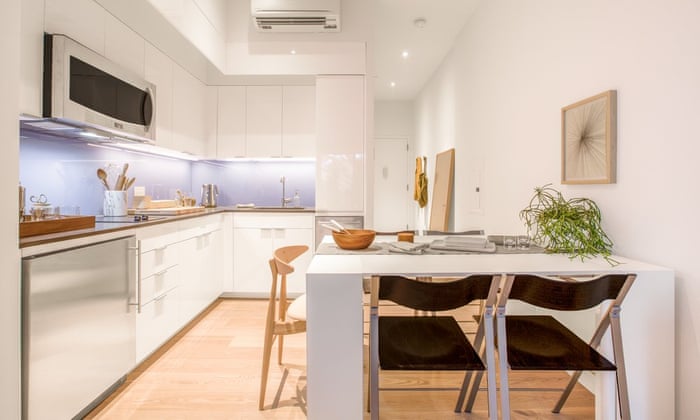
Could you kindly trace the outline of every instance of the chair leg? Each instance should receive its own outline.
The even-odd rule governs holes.
[[[378,332],[378,313],[370,313],[370,320],[369,353],[369,376],[368,380],[369,394],[369,402],[370,416],[371,420],[379,420],[379,383],[378,385],[379,359]],[[371,309],[375,311],[376,307]]]
[[[490,307],[486,311],[485,323],[485,336],[486,344],[485,348],[487,368],[488,405],[489,419],[496,420],[498,417],[496,382],[496,366],[495,357],[494,330],[493,318]],[[473,391],[474,395],[479,386],[479,382],[475,382]],[[509,418],[509,404],[507,404],[508,412],[503,414],[504,419]],[[508,389],[507,371],[505,377],[505,388]],[[505,327],[505,321],[502,316],[503,322]],[[504,335],[505,337],[505,329],[503,327]],[[504,384],[501,384],[503,390]],[[503,341],[505,345],[505,340],[498,340]],[[507,356],[503,359],[508,359]],[[473,405],[473,398],[471,403]]]
[[[472,371],[466,371],[455,408],[455,413],[461,412],[463,405],[464,407],[464,402],[471,379]],[[471,411],[465,408],[465,412],[469,412]]]
[[[273,333],[266,331],[264,343],[262,367],[261,378],[260,390],[259,395],[259,410],[263,410],[264,406],[265,393],[266,389],[267,381],[268,377],[271,354],[273,342]]]
[[[505,313],[501,313],[500,307],[497,316],[498,347],[500,376],[501,410],[503,420],[510,420],[509,392],[508,370],[507,351],[507,344],[505,324]]]
[[[622,420],[630,420],[631,417],[628,390],[626,376],[626,369],[624,359],[619,316],[619,308],[615,308],[611,313],[611,332],[614,357],[617,369],[616,371],[618,398],[620,410],[620,416]]]
[[[284,337],[283,335],[279,335],[278,338],[278,365],[282,365],[283,347],[284,341]]]
[[[581,375],[583,371],[577,371],[573,373],[573,374],[570,380],[555,406],[552,411],[552,413],[560,413],[560,412],[568,398],[573,390]]]

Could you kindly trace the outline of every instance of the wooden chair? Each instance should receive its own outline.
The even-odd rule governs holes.
[[[275,338],[278,342],[278,364],[282,365],[283,345],[284,335],[306,332],[306,295],[299,296],[290,304],[287,298],[286,276],[294,271],[294,267],[290,263],[309,249],[306,245],[297,245],[280,248],[274,251],[273,258],[269,260],[272,277],[272,281],[266,320],[261,380],[259,398],[259,410],[263,410],[271,353]]]
[[[616,371],[617,393],[621,419],[627,420],[631,419],[619,319],[622,301],[636,278],[635,274],[614,274],[583,281],[567,281],[532,275],[507,275],[497,309],[497,338],[500,369],[501,405],[503,419],[510,419],[508,370],[567,370],[575,372],[552,412],[559,413],[583,371]],[[519,300],[542,308],[561,311],[575,311],[592,308],[607,300],[613,301],[601,319],[590,342],[586,343],[553,317],[548,315],[505,315],[505,307],[508,299]],[[608,326],[611,332],[614,358],[614,364],[596,351]]]
[[[489,418],[497,419],[495,355],[493,329],[493,311],[501,276],[475,275],[447,282],[425,282],[398,276],[375,276],[371,277],[369,357],[369,409],[372,420],[379,419],[379,369],[390,370],[444,370],[487,371]],[[387,300],[418,311],[442,311],[456,309],[479,299],[486,299],[487,305],[472,345],[467,338],[455,319],[451,316],[379,316],[379,299]],[[486,364],[484,365],[479,353],[485,338]],[[465,391],[460,392],[455,411],[460,411]],[[471,385],[478,388],[479,383]]]

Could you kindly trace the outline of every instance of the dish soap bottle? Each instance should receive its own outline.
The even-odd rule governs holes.
[[[295,207],[301,207],[301,203],[300,199],[299,192],[298,190],[295,190],[295,193],[292,200],[292,206]]]

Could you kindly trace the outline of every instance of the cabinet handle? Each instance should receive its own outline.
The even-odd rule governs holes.
[[[153,276],[160,276],[168,272],[169,268],[168,268],[166,269],[165,269],[153,274]]]
[[[161,247],[155,248],[154,247],[154,251],[163,251],[167,249],[168,247],[168,245],[166,245]]]
[[[136,303],[129,303],[130,306],[137,306],[137,313],[140,314],[142,309],[142,299],[141,276],[141,241],[137,241],[137,245],[134,247],[129,247],[129,251],[135,252],[136,263],[136,275],[135,281],[136,285],[137,299]]]

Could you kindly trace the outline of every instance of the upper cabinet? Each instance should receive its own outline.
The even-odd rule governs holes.
[[[218,89],[217,124],[217,157],[223,158],[246,157],[246,86],[220,86]]]
[[[282,94],[282,156],[295,157],[306,157],[315,156],[316,152],[315,146],[316,120],[315,97],[315,86],[284,86]]]
[[[20,4],[21,11],[20,30],[20,87],[19,110],[21,114],[38,117],[42,115],[42,93],[43,59],[44,11],[44,0],[23,0]]]
[[[246,153],[248,157],[281,157],[282,149],[282,86],[248,86],[246,97]]]
[[[144,67],[145,45],[144,39],[120,21],[110,15],[105,22],[105,29],[104,27],[105,38],[104,55],[113,62],[117,63],[122,67],[133,72],[141,77],[144,77]]]
[[[105,56],[105,28],[107,20],[117,20],[113,16],[109,15],[102,6],[92,0],[45,0],[45,29],[47,33],[65,35],[73,39],[100,54]]]
[[[172,123],[175,150],[184,152],[199,156],[207,156],[207,130],[205,126],[206,100],[206,93],[204,84],[178,65],[173,65],[173,104]]]
[[[302,86],[219,86],[218,92],[217,157],[221,159],[240,157],[262,158],[275,157],[314,157],[316,153],[315,146],[315,123],[316,119],[315,98],[315,87],[311,85]]]
[[[174,64],[170,58],[149,43],[145,43],[145,79],[156,85],[156,145],[163,147],[175,149],[173,130],[173,70]]]
[[[323,212],[341,212],[362,213],[364,205],[364,178],[365,108],[365,93],[364,76],[347,75],[317,76],[316,86],[316,210]]]

